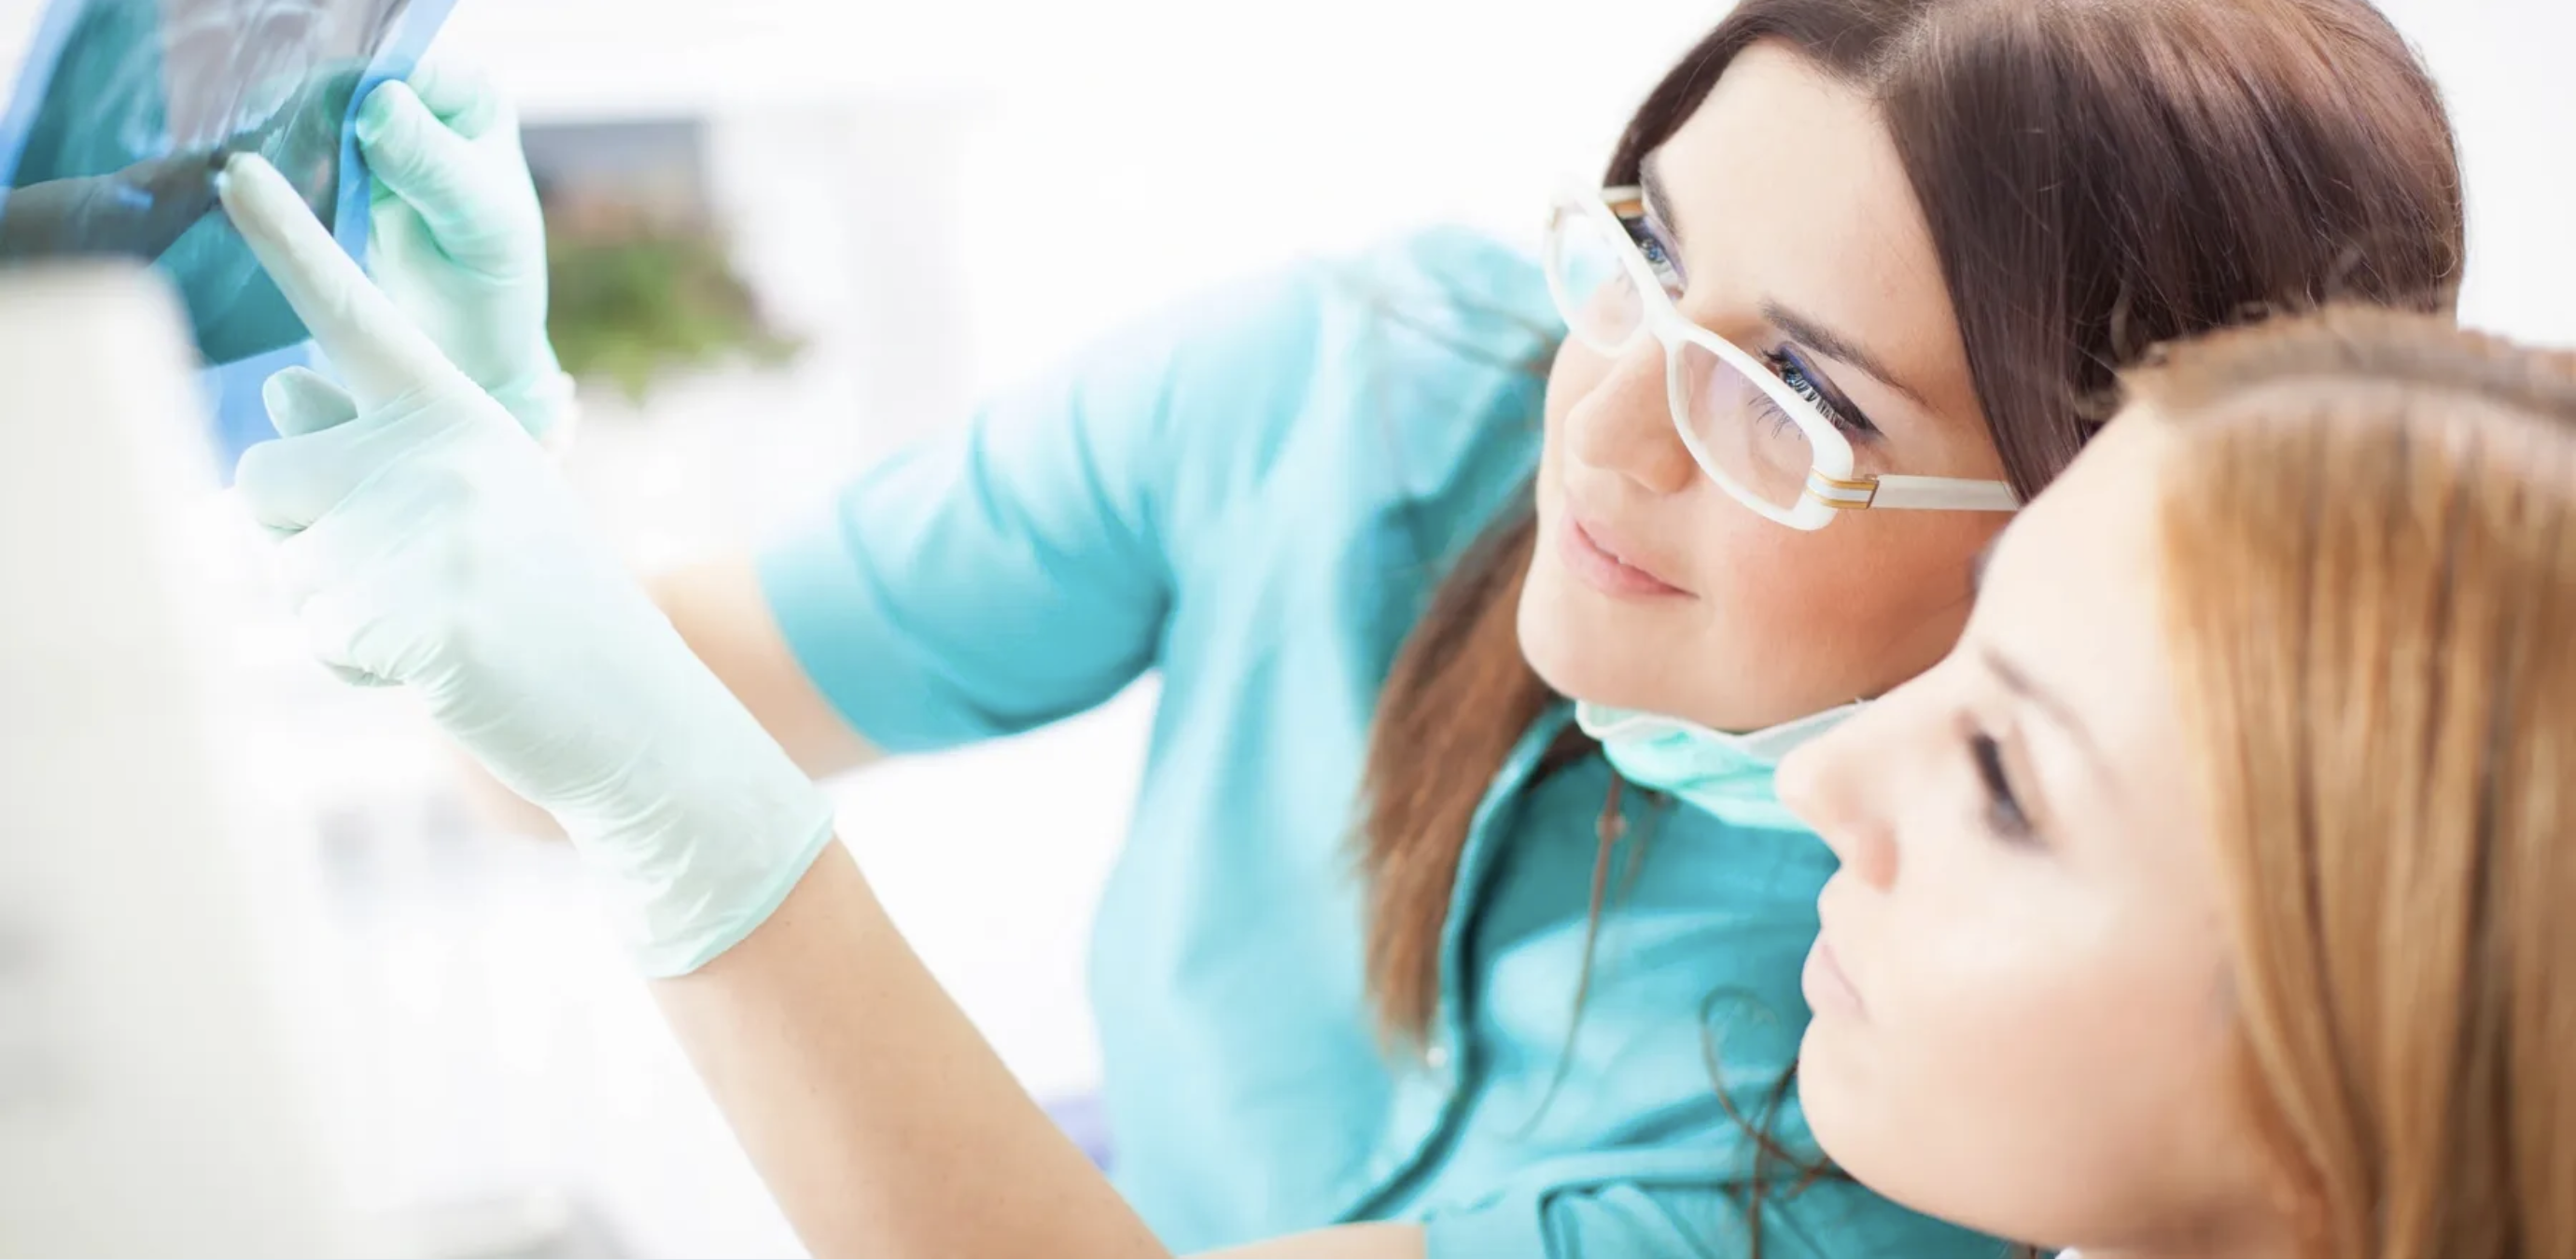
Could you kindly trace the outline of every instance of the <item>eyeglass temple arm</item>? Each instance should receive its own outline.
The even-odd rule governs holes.
[[[2007,482],[1898,475],[1888,475],[1875,478],[1874,492],[1865,506],[1874,509],[1919,509],[2011,512],[2018,510],[2022,503]]]

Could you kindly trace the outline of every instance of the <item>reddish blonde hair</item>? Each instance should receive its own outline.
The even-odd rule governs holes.
[[[2163,478],[2161,537],[2168,631],[2188,735],[2236,908],[2237,992],[2248,1088],[2290,1184],[2304,1249],[2319,1255],[2576,1255],[2576,846],[2576,419],[2576,358],[2525,350],[2424,317],[2346,309],[2187,345],[2131,377],[2132,397],[2176,438]]]

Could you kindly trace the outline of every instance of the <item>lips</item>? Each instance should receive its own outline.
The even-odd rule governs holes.
[[[1669,578],[1657,562],[1645,558],[1596,520],[1568,512],[1562,548],[1567,565],[1590,584],[1608,594],[1626,598],[1651,598],[1687,596],[1691,593]]]
[[[1828,938],[1821,934],[1810,951],[1802,976],[1802,988],[1811,1010],[1819,1015],[1831,1013],[1858,1017],[1866,1014],[1866,1008],[1856,987],[1840,965]]]

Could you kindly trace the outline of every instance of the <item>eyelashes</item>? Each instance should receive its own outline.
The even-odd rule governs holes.
[[[1687,282],[1674,251],[1662,231],[1648,219],[1629,222],[1630,235],[1658,281],[1663,285],[1667,293],[1677,299],[1685,290]]]
[[[1881,431],[1855,406],[1842,398],[1794,349],[1784,347],[1760,353],[1758,357],[1777,379],[1814,407],[1832,424],[1845,434],[1866,440],[1878,437]],[[1649,217],[1623,220],[1632,240],[1669,297],[1679,302],[1688,289],[1688,278],[1665,231]],[[1784,434],[1796,424],[1768,395],[1758,395],[1757,406],[1778,433]]]
[[[1850,435],[1865,438],[1875,436],[1878,430],[1853,408],[1838,399],[1793,351],[1782,349],[1764,353],[1760,358],[1776,377],[1815,407],[1835,426]],[[1761,405],[1778,426],[1789,426],[1793,423],[1782,410],[1765,396]]]
[[[2028,816],[2012,785],[1999,742],[1988,734],[1979,731],[1969,736],[1969,749],[1983,785],[1985,804],[1983,811],[1987,825],[2002,839],[2027,844],[2036,838]]]

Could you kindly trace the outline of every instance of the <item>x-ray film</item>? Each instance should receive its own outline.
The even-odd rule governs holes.
[[[47,10],[0,127],[0,171],[7,173],[0,208],[0,265],[67,256],[115,255],[151,261],[168,275],[183,298],[201,356],[208,365],[224,365],[302,342],[308,335],[216,205],[213,175],[231,154],[256,150],[285,174],[353,256],[363,257],[369,193],[350,129],[357,102],[380,81],[408,74],[454,0],[54,0]]]

